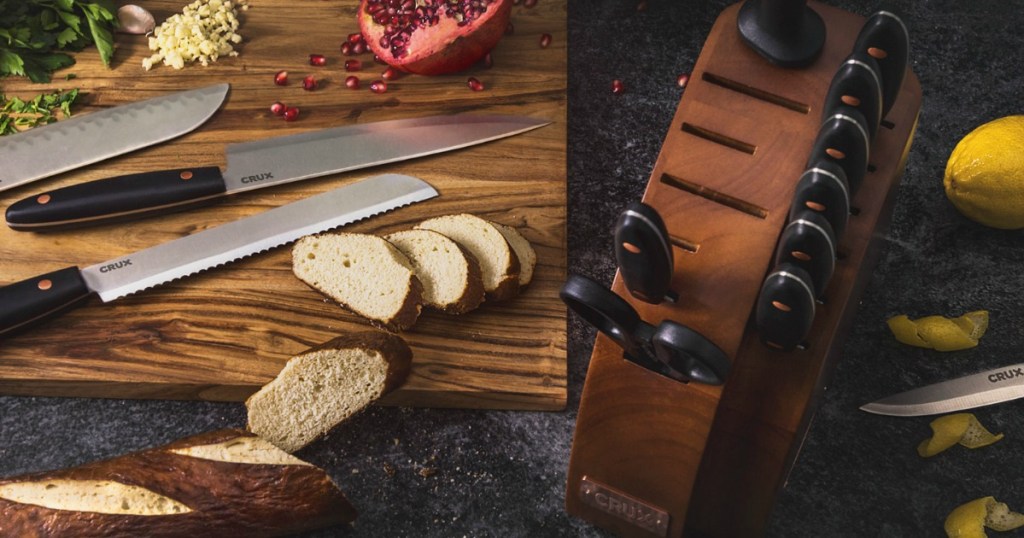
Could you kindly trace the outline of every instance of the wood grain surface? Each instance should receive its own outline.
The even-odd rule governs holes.
[[[838,244],[839,259],[811,329],[806,349],[782,353],[763,344],[751,317],[795,191],[822,122],[821,106],[835,71],[851,51],[864,18],[814,1],[808,3],[825,21],[828,36],[820,57],[805,70],[782,69],[767,62],[742,42],[736,30],[737,3],[723,11],[707,39],[664,142],[643,200],[659,210],[676,245],[673,287],[679,302],[651,305],[634,300],[617,274],[611,287],[652,324],[668,318],[693,328],[718,345],[733,361],[724,387],[674,381],[630,363],[611,339],[598,335],[581,400],[568,477],[567,509],[623,536],[651,536],[651,514],[665,513],[655,535],[725,537],[762,535],[772,506],[809,425],[817,399],[852,320],[861,291],[874,266],[878,234],[886,229],[920,106],[921,85],[910,71],[885,125],[874,138],[866,180],[852,200],[852,217]],[[593,496],[593,483],[620,494],[614,503]]]
[[[537,250],[538,264],[532,285],[508,304],[485,304],[475,312],[456,317],[428,311],[404,334],[416,356],[409,382],[382,402],[392,405],[556,410],[564,407],[566,398],[566,311],[556,294],[564,279],[566,259],[566,4],[558,1],[513,7],[514,32],[495,47],[493,68],[474,67],[460,74],[431,77],[407,75],[389,83],[386,94],[373,94],[367,87],[385,69],[363,54],[362,90],[348,90],[339,45],[349,33],[358,31],[355,1],[252,1],[242,16],[240,55],[203,67],[196,64],[177,71],[161,65],[145,73],[140,61],[149,55],[144,36],[119,35],[112,69],[101,66],[93,49],[77,54],[78,63],[41,86],[17,79],[0,79],[4,93],[23,97],[58,88],[82,88],[84,106],[76,107],[79,114],[219,82],[232,84],[226,103],[205,125],[178,139],[0,193],[0,206],[57,187],[121,174],[193,165],[225,165],[224,145],[325,128],[392,119],[454,113],[515,114],[550,120],[552,124],[525,134],[453,152],[241,194],[215,206],[134,222],[66,232],[30,233],[0,229],[0,283],[10,283],[70,265],[87,266],[335,188],[379,172],[414,174],[435,186],[440,197],[344,228],[349,231],[383,234],[411,227],[424,218],[465,211],[518,228]],[[107,304],[94,299],[81,308],[0,343],[0,394],[229,400],[242,400],[274,376],[288,357],[345,332],[365,329],[368,324],[299,282],[290,271],[290,248],[282,247]],[[288,124],[270,113],[269,105],[278,100],[301,109],[300,120]],[[184,2],[142,2],[160,21],[183,8]],[[316,92],[303,91],[300,79],[312,73],[323,83]],[[275,87],[272,76],[282,69],[291,73],[289,86]],[[466,88],[467,76],[477,77],[487,88],[479,93]],[[309,67],[310,53],[327,55],[326,67]],[[553,36],[550,46],[542,49],[537,42],[544,32]]]

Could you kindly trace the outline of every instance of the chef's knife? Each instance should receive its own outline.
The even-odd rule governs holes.
[[[876,135],[882,115],[882,84],[877,61],[866,52],[853,52],[837,71],[832,80],[822,108],[822,118],[824,119],[834,114],[837,107],[844,104],[856,108],[864,115],[872,141]]]
[[[193,167],[128,175],[74,185],[24,199],[10,206],[6,214],[8,224],[12,229],[36,231],[131,218],[183,209],[187,206],[250,190],[444,152],[514,135],[546,125],[551,122],[526,117],[491,115],[449,115],[387,121],[340,127],[227,146],[227,167],[223,174],[217,167]]]
[[[410,176],[388,174],[371,178],[172,241],[81,269],[71,267],[28,279],[0,288],[0,336],[56,314],[96,293],[105,302],[291,242],[303,236],[331,229],[409,204],[437,196],[437,192],[426,182]]]
[[[895,416],[918,416],[939,414],[965,410],[1008,401],[1024,397],[1024,364],[1016,364],[921,387],[887,397],[877,401],[863,405],[860,409],[872,413]]]
[[[209,119],[220,106],[228,92],[229,84],[223,83],[192,90],[180,92],[81,115],[5,137],[0,147],[0,192],[14,187],[174,138],[192,131]]]
[[[853,50],[866,52],[876,59],[881,72],[883,101],[882,112],[883,118],[892,107],[902,85],[907,68],[909,55],[909,34],[903,21],[896,14],[886,11],[878,11],[868,18],[858,35]]]
[[[620,274],[626,287],[635,298],[653,304],[658,304],[667,299],[674,303],[678,297],[670,288],[674,265],[673,253],[666,226],[659,213],[652,207],[642,202],[633,202],[620,215],[614,231],[615,245],[615,253]]]

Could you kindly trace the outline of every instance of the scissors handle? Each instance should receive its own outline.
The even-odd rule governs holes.
[[[670,320],[663,320],[652,337],[652,343],[658,360],[664,364],[668,376],[681,381],[691,380],[711,385],[720,385],[724,383],[730,369],[731,364],[726,354],[716,345],[701,334],[686,326]]]

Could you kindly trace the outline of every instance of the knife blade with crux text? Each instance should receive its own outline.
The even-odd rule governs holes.
[[[954,412],[1000,403],[1024,397],[1024,363],[990,370],[954,379],[921,387],[897,394],[863,405],[860,409],[872,413],[895,416],[915,416],[930,415]]]
[[[294,241],[306,235],[322,232],[410,204],[435,197],[438,193],[427,183],[411,176],[388,174],[370,178],[248,217],[81,269],[70,267],[0,287],[0,337],[26,328],[35,322],[44,320],[80,303],[94,293],[106,302]]]
[[[223,173],[215,166],[185,168],[132,174],[78,184],[28,197],[11,205],[6,212],[7,223],[12,229],[24,231],[42,231],[133,218],[179,210],[200,203],[220,199],[231,194],[445,152],[511,136],[546,125],[551,122],[520,116],[488,115],[443,115],[353,125],[308,132],[226,146],[227,166]]]

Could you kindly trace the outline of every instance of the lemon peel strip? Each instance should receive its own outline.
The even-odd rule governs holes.
[[[986,538],[985,527],[1002,532],[1016,529],[1024,525],[1024,514],[1012,512],[1006,504],[998,502],[991,495],[965,503],[955,508],[947,517],[944,523],[944,529],[948,538]]]
[[[972,449],[990,445],[1000,440],[1005,436],[1001,433],[996,435],[991,433],[970,413],[958,413],[937,418],[930,423],[933,435],[920,443],[917,449],[920,456],[925,458],[933,456],[957,444]]]
[[[910,345],[940,351],[953,351],[967,349],[977,346],[979,340],[985,333],[989,324],[988,310],[979,310],[966,313],[956,318],[951,318],[935,315],[912,320],[907,315],[898,315],[888,319],[887,324],[895,337],[899,342]]]

